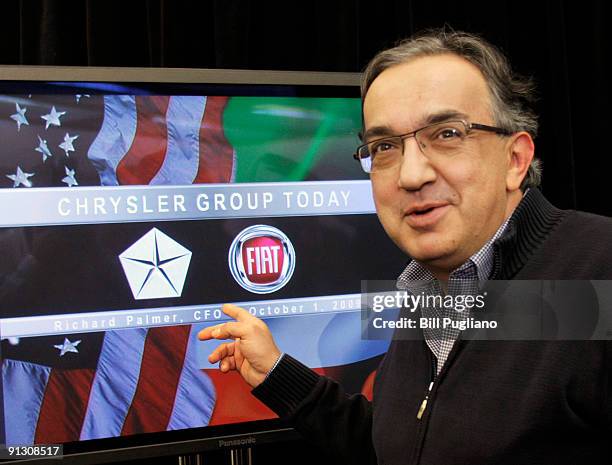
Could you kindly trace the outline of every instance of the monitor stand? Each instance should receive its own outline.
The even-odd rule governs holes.
[[[244,448],[232,448],[224,451],[224,458],[222,463],[225,465],[253,465],[253,454],[251,446]],[[208,460],[208,458],[213,458],[215,463],[217,463],[217,457],[209,457],[207,458],[205,453],[195,454],[178,456],[178,465],[208,465],[213,463]]]

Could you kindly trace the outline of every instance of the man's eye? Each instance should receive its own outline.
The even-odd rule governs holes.
[[[372,144],[370,148],[370,152],[373,154],[381,153],[387,151],[392,150],[396,147],[393,144],[388,141],[379,141]]]
[[[447,140],[460,139],[464,138],[462,132],[454,128],[445,128],[440,130],[439,130],[436,136],[436,139],[443,140]]]

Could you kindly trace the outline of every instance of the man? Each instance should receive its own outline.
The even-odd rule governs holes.
[[[503,54],[480,38],[469,34],[435,30],[415,37],[377,55],[365,70],[362,89],[364,125],[363,142],[356,155],[365,170],[370,173],[377,213],[389,237],[413,259],[397,282],[403,288],[413,280],[438,280],[445,287],[464,279],[611,279],[612,253],[607,243],[612,234],[612,220],[578,212],[558,210],[545,200],[537,188],[541,172],[533,154],[537,120],[528,106],[534,92],[529,82],[513,74]],[[468,341],[453,333],[437,339],[424,334],[426,341],[394,340],[377,372],[372,406],[363,396],[347,396],[338,384],[313,372],[277,348],[265,324],[238,307],[227,305],[223,310],[238,321],[203,329],[199,338],[235,339],[218,347],[209,357],[223,371],[238,370],[257,396],[280,415],[291,417],[299,431],[347,463],[420,464],[579,464],[610,463],[607,447],[612,429],[612,346],[606,341]]]

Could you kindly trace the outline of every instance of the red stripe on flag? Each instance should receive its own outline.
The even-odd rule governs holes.
[[[81,430],[88,403],[91,387],[95,373],[94,369],[77,369],[67,370],[53,369],[50,374],[42,402],[35,434],[34,443],[61,443],[79,440]]]
[[[233,156],[234,152],[232,147],[225,136],[223,126],[223,112],[229,98],[220,96],[207,97],[205,112],[200,129],[199,165],[197,174],[193,183],[223,183],[230,182],[233,168]]]
[[[251,387],[243,380],[238,372],[234,372],[223,373],[219,370],[209,370],[201,370],[208,375],[215,386],[216,396],[215,407],[208,426],[266,419],[277,418],[277,415],[251,394]]]
[[[172,411],[179,381],[183,366],[191,327],[185,324],[184,326],[164,327],[153,328],[148,330],[143,353],[139,379],[135,394],[124,423],[121,434],[126,435],[166,430]]]
[[[117,166],[117,178],[120,184],[131,185],[148,185],[161,167],[165,158],[167,146],[167,129],[166,114],[170,100],[170,96],[139,96],[135,98],[137,111],[137,126],[135,135],[130,148]]]
[[[213,413],[209,422],[210,426],[215,425],[277,418],[276,414],[251,394],[251,388],[242,378],[238,372],[234,371],[223,373],[217,369],[202,369],[210,378],[214,385],[217,396]],[[327,376],[341,383],[349,393],[360,392],[371,401],[372,398],[372,390],[375,373],[372,373],[372,368],[377,366],[383,356],[378,356],[373,358],[362,361],[344,365],[316,368],[312,370],[319,374]]]

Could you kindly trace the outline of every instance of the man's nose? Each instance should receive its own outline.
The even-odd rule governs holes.
[[[414,137],[403,139],[403,154],[400,167],[400,173],[398,181],[399,187],[408,190],[419,190],[426,184],[435,181],[437,173],[431,163],[430,159],[425,155],[419,145],[418,140]]]

